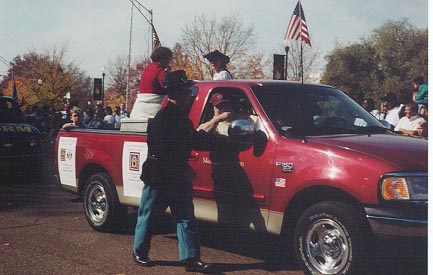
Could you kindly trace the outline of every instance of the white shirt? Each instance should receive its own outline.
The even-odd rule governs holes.
[[[114,127],[115,121],[115,116],[113,115],[107,115],[104,117],[104,121],[105,123]]]
[[[396,125],[394,130],[396,131],[400,131],[401,129],[408,130],[412,131],[417,130],[418,126],[421,122],[425,121],[424,118],[421,117],[417,115],[416,115],[409,118],[406,116],[401,118],[397,124]]]
[[[393,109],[389,110],[385,116],[385,120],[389,122],[390,124],[394,126],[398,123],[400,119],[399,114],[401,110],[401,109],[404,105],[402,104],[398,106],[395,106]]]
[[[383,120],[385,116],[385,114],[377,110],[373,110],[370,112],[376,119],[381,120]]]
[[[215,72],[213,75],[213,80],[231,80],[232,78],[231,74],[227,71],[225,70],[223,70],[219,72]]]

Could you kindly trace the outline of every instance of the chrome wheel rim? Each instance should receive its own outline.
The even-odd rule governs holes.
[[[99,184],[94,184],[91,188],[88,193],[87,200],[87,211],[90,218],[95,224],[102,224],[106,218],[108,211],[107,197],[103,186]]]
[[[307,256],[314,267],[316,269],[322,274],[335,274],[340,272],[346,265],[349,258],[350,249],[350,245],[348,237],[343,227],[331,219],[320,219],[313,223],[307,233],[306,240],[306,248]]]

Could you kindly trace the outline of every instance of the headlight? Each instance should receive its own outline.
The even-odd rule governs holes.
[[[392,174],[383,175],[380,185],[381,194],[384,200],[391,201],[428,201],[428,186],[427,173],[394,173]]]

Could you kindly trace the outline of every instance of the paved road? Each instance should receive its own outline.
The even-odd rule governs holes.
[[[126,275],[141,274],[183,274],[184,270],[177,261],[177,243],[173,227],[168,218],[154,238],[150,257],[156,261],[157,265],[149,268],[137,266],[132,262],[131,253],[136,212],[131,209],[128,216],[128,223],[119,234],[112,234],[95,232],[88,226],[83,213],[81,202],[73,195],[60,190],[46,178],[43,183],[31,183],[20,186],[0,182],[0,275],[35,274],[95,275],[106,274]],[[203,260],[216,264],[217,274],[288,274],[299,275],[303,274],[298,268],[277,260],[281,251],[274,248],[279,239],[271,237],[261,238],[253,234],[245,234],[237,233],[211,225],[200,223]],[[400,256],[398,252],[404,250],[418,250],[414,241],[407,244],[402,244],[391,249],[393,256],[379,256],[375,274],[391,275],[404,274],[427,274],[426,252]],[[389,254],[389,250],[383,253]]]

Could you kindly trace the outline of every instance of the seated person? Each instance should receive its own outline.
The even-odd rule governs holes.
[[[236,108],[233,103],[239,103],[231,97],[233,102],[227,98],[229,98],[227,93],[221,93],[217,92],[212,95],[210,101],[212,105],[214,114],[213,118],[199,126],[197,130],[203,130],[211,133],[218,139],[224,140],[224,147],[217,150],[211,150],[209,155],[212,165],[212,169],[211,176],[214,182],[213,195],[217,204],[218,220],[219,224],[242,230],[249,230],[252,223],[256,231],[262,232],[266,232],[265,222],[260,212],[260,208],[255,200],[253,196],[254,192],[250,181],[240,162],[239,154],[251,147],[251,145],[232,142],[228,137],[228,130],[232,121],[236,118],[250,119],[248,114],[242,114],[241,108]]]
[[[210,101],[213,107],[214,111],[214,115],[212,119],[200,125],[197,130],[203,130],[207,132],[213,132],[217,133],[221,135],[228,136],[228,129],[233,118],[233,108],[232,104],[229,100],[225,99],[221,93],[216,93],[212,95],[212,96]]]
[[[400,119],[396,125],[394,130],[398,133],[409,135],[418,135],[418,129],[417,131],[418,126],[421,122],[425,121],[424,118],[420,117],[418,114],[418,106],[415,102],[410,102],[405,105],[405,116]]]
[[[383,107],[383,110],[386,112],[384,120],[385,120],[390,123],[393,127],[395,127],[401,117],[400,113],[403,108],[404,105],[398,103],[397,97],[394,93],[390,92],[385,95],[385,96],[381,98]]]
[[[70,110],[70,118],[71,122],[69,123],[65,123],[62,127],[63,129],[68,130],[74,128],[84,128],[83,119],[82,113],[80,108],[75,107]]]
[[[96,109],[94,115],[93,119],[89,121],[88,126],[88,128],[96,129],[101,128],[103,128],[103,123],[105,115],[105,114],[103,111]]]
[[[113,115],[112,108],[109,106],[104,107],[105,115],[103,122],[105,128],[114,128],[115,124],[115,116]]]
[[[418,126],[417,128],[418,134],[420,137],[424,138],[428,138],[428,122],[426,121],[421,121]]]

